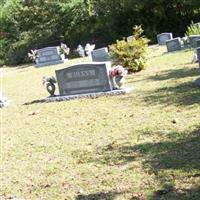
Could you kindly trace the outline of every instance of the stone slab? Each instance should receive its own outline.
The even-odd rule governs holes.
[[[106,47],[104,48],[102,48],[94,50],[91,52],[92,61],[95,62],[104,62],[111,61],[111,59],[108,52],[108,48]]]
[[[37,67],[52,65],[57,64],[64,63],[64,59],[63,61],[59,53],[59,47],[45,47],[47,48],[38,49],[37,52],[38,56],[36,66]]]
[[[194,84],[196,87],[200,87],[200,78],[198,78],[194,83]]]
[[[197,59],[200,63],[200,47],[196,49],[197,57]]]
[[[181,38],[177,37],[179,38],[176,38],[169,40],[166,41],[166,44],[168,52],[176,51],[181,50]]]
[[[190,35],[189,37],[189,41],[192,48],[196,48],[197,46],[197,40],[200,40],[200,35]]]
[[[133,34],[132,36],[128,36],[127,39],[127,41],[133,41],[134,37]]]
[[[131,87],[124,87],[126,88],[117,89],[110,91],[105,92],[89,93],[85,94],[71,95],[61,96],[49,97],[44,100],[46,102],[55,102],[66,101],[78,99],[89,98],[97,98],[103,96],[107,96],[122,95],[128,93],[129,93],[134,89]]]
[[[199,48],[200,46],[200,39],[196,40],[196,48]]]
[[[157,35],[157,40],[159,45],[165,45],[167,40],[169,40],[173,39],[173,37],[172,33],[162,33]]]
[[[56,74],[59,90],[59,94],[62,95],[73,95],[77,94],[101,92],[110,91],[114,89],[114,85],[112,77],[110,75],[111,63],[109,62],[101,63],[103,62],[92,62],[94,63],[89,63],[79,64],[59,70],[56,70]]]

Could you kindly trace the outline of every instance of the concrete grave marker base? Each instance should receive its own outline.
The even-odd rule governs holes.
[[[128,93],[129,93],[135,88],[129,87],[124,87],[126,88],[117,89],[110,91],[105,92],[89,93],[85,94],[69,95],[63,96],[59,95],[52,97],[48,97],[45,99],[43,100],[46,102],[52,102],[67,101],[76,99],[91,98],[96,98],[102,96],[107,96],[120,95]]]

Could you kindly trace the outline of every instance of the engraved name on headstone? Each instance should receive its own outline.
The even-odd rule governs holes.
[[[106,48],[102,48],[94,50],[91,52],[92,60],[94,62],[104,62],[111,61],[110,57],[108,53],[108,48],[104,47]]]
[[[43,66],[55,64],[64,63],[64,62],[61,58],[60,54],[59,53],[59,47],[45,47],[47,48],[39,49],[37,51],[38,57],[38,61],[36,66]]]
[[[176,38],[175,38],[171,40],[167,40],[166,43],[167,48],[168,52],[177,51],[177,50],[181,50],[181,41],[180,37]]]
[[[68,95],[85,94],[90,93],[101,92],[110,91],[114,89],[114,86],[112,78],[109,73],[111,66],[109,62],[105,63],[92,63],[75,65],[64,69],[58,70],[56,70],[56,75],[59,89],[60,95]]]
[[[159,45],[165,45],[167,40],[169,40],[173,39],[173,37],[172,33],[162,33],[157,35],[157,40]]]

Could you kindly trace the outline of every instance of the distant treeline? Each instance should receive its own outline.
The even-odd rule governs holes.
[[[0,18],[1,22],[0,39],[0,63],[6,62],[10,64],[19,64],[27,61],[27,53],[30,49],[56,45],[63,41],[71,48],[75,48],[78,44],[95,43],[97,47],[101,47],[107,45],[132,34],[132,26],[141,24],[147,37],[151,40],[151,43],[156,43],[156,34],[163,32],[171,32],[176,36],[183,36],[187,26],[192,22],[200,22],[200,0],[0,0]]]

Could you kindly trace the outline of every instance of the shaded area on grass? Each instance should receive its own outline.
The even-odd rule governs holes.
[[[143,162],[144,166],[148,167],[155,171],[162,169],[180,169],[184,171],[189,171],[193,169],[200,170],[200,129],[199,129],[189,134],[186,138],[170,141],[166,141],[154,143],[144,143],[136,145],[120,144],[113,142],[101,148],[97,148],[95,152],[86,150],[78,150],[72,152],[72,156],[76,159],[78,163],[86,163],[95,162],[100,164],[115,165],[123,165],[136,160],[142,157],[146,159]]]
[[[155,191],[151,197],[148,198],[151,200],[183,200],[196,200],[200,199],[200,185],[199,187],[195,187],[190,189],[177,189],[173,188],[169,189],[164,187],[163,189]]]
[[[143,196],[140,194],[135,193],[128,191],[116,192],[110,191],[112,192],[102,192],[96,193],[85,195],[81,194],[76,197],[76,200],[112,200],[116,199],[119,195],[128,194],[129,194],[130,200],[144,200]]]
[[[160,72],[158,72],[160,73],[153,76],[150,76],[149,79],[159,81],[167,80],[171,79],[175,79],[182,78],[198,76],[200,75],[200,71],[199,68],[184,68],[180,69],[173,69],[167,70]]]
[[[164,87],[157,89],[153,91],[147,92],[143,98],[146,103],[151,104],[161,104],[170,105],[172,104],[180,106],[186,106],[191,105],[196,103],[200,104],[200,89],[196,87],[195,87],[193,82],[187,82],[189,83],[184,83],[177,85],[179,86]]]
[[[32,100],[34,101],[24,103],[23,105],[28,105],[42,103],[46,103],[46,100],[44,99],[40,99],[36,100]]]
[[[160,142],[153,143],[144,143],[136,145],[127,144],[119,144],[116,142],[114,142],[101,148],[96,149],[96,151],[87,151],[77,152],[73,155],[77,160],[79,164],[84,163],[90,163],[92,162],[104,165],[108,165],[112,166],[117,165],[125,165],[132,162],[137,161],[141,162],[145,170],[149,171],[150,174],[154,174],[157,181],[162,188],[158,190],[154,191],[152,198],[150,197],[152,200],[161,199],[171,200],[176,199],[200,199],[200,189],[197,184],[197,180],[199,180],[200,176],[200,130],[199,128],[188,134],[183,138],[173,139]],[[175,186],[174,183],[178,181],[179,184]],[[188,188],[188,183],[190,183],[190,187]]]
[[[97,193],[86,195],[78,195],[76,198],[76,200],[113,200],[116,196],[120,194],[119,192],[99,192],[101,193]]]

